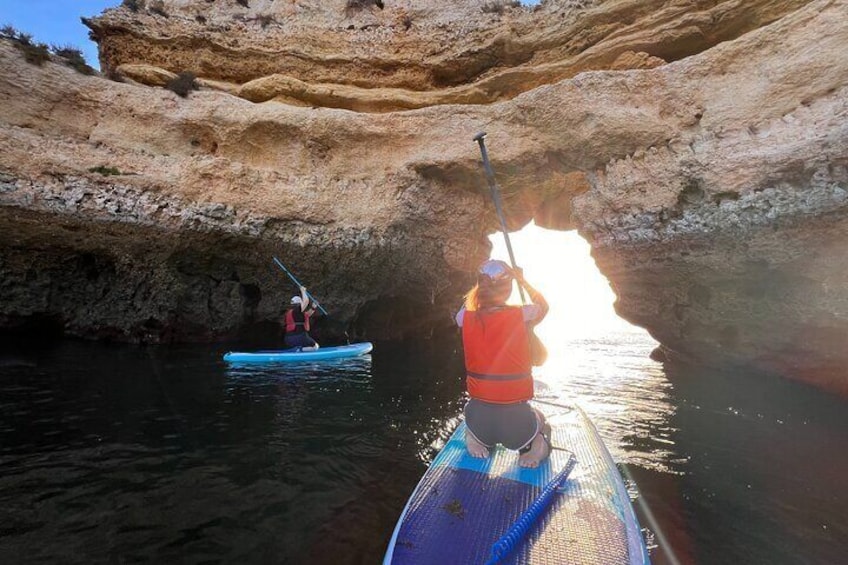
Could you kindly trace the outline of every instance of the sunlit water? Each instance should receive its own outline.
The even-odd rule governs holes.
[[[547,339],[551,345],[548,362],[536,371],[536,388],[538,400],[555,402],[559,399],[566,399],[577,403],[586,411],[606,440],[608,448],[617,462],[633,464],[663,472],[670,472],[678,462],[672,450],[662,448],[670,443],[673,430],[669,423],[675,409],[671,395],[672,388],[660,364],[650,360],[649,355],[656,345],[644,332],[633,329],[620,329],[607,333],[576,337],[558,342],[554,339]],[[646,442],[651,444],[650,449],[633,447]],[[556,411],[552,405],[544,405],[546,411]]]

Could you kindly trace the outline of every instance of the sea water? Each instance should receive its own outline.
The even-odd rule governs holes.
[[[371,356],[331,363],[267,366],[230,366],[221,361],[222,346],[136,347],[65,341],[35,349],[7,345],[0,360],[0,563],[308,563],[353,564],[380,562],[400,512],[427,465],[457,423],[464,401],[462,358],[453,339],[398,347],[378,344]],[[577,401],[594,421],[625,477],[655,563],[843,563],[848,552],[848,408],[845,401],[796,383],[773,378],[703,369],[664,367],[648,358],[655,343],[642,331],[620,331],[550,340],[551,360],[537,371],[537,394],[546,413],[555,414],[559,405]]]

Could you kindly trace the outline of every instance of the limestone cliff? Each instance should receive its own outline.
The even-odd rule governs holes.
[[[513,226],[535,219],[544,225],[582,231],[618,295],[621,315],[647,328],[673,353],[712,362],[734,362],[846,391],[842,369],[848,361],[848,267],[844,254],[848,151],[848,3],[844,0],[786,1],[547,1],[534,10],[492,2],[240,2],[128,2],[89,23],[100,43],[104,72],[127,83],[83,76],[57,64],[28,65],[11,46],[0,46],[0,304],[2,326],[51,323],[65,332],[130,339],[213,339],[273,320],[290,288],[268,259],[280,255],[332,307],[337,323],[369,338],[421,334],[449,326],[449,311],[487,247],[484,235],[496,228],[472,135],[485,129]],[[184,70],[196,73],[203,88],[186,98],[150,85]]]
[[[579,0],[547,1],[531,8],[507,0],[430,1],[328,0],[254,0],[239,2],[232,0],[137,1],[87,22],[100,44],[103,69],[147,83],[160,84],[162,70],[173,73],[187,71],[255,102],[277,99],[286,103],[374,112],[419,108],[440,104],[483,104],[510,99],[521,93],[589,70],[648,68],[687,57],[762,26],[807,3],[803,0],[737,2],[707,0],[647,2],[643,0]]]

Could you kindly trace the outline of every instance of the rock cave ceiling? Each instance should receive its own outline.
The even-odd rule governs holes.
[[[449,327],[450,307],[466,287],[475,264],[489,252],[485,236],[497,229],[472,135],[484,129],[512,227],[535,220],[556,229],[577,229],[591,243],[596,263],[617,291],[619,315],[648,329],[670,354],[755,367],[837,390],[845,387],[848,288],[845,243],[848,8],[845,1],[547,1],[532,9],[495,2],[372,2],[155,0],[124,5],[86,22],[99,45],[103,77],[85,77],[59,64],[29,65],[12,46],[1,45],[0,207],[5,328],[31,320],[53,320],[65,333],[136,341],[218,339],[276,320],[282,293],[266,258],[275,253],[298,258],[298,271],[337,306],[340,321],[373,339],[427,334]],[[189,71],[201,87],[184,98],[160,86]]]

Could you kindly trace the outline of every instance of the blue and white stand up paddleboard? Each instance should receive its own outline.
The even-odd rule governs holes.
[[[235,363],[274,363],[297,362],[307,362],[340,359],[365,355],[372,351],[373,345],[369,341],[341,346],[329,347],[322,347],[316,350],[298,351],[293,349],[251,352],[228,352],[223,357],[224,361]]]
[[[553,450],[549,459],[536,469],[524,469],[518,466],[518,453],[497,446],[486,460],[474,458],[467,453],[464,440],[465,424],[460,425],[424,475],[406,505],[392,536],[383,565],[414,564],[464,565],[477,564],[591,565],[650,564],[643,537],[620,474],[592,423],[579,408],[575,407],[567,413],[551,417]]]

